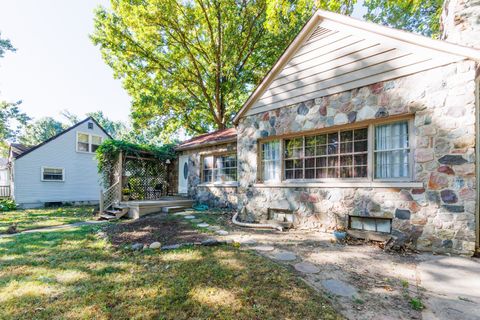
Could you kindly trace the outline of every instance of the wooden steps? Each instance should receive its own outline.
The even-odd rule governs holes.
[[[184,211],[186,209],[190,208],[191,206],[174,206],[170,207],[164,207],[162,208],[162,212],[167,213],[174,213]]]

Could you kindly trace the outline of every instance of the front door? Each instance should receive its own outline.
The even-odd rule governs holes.
[[[189,157],[185,155],[179,157],[178,178],[178,193],[183,194],[187,194],[188,192],[188,161]]]

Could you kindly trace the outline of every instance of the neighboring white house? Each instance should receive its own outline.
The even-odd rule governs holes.
[[[2,158],[0,158],[0,199],[2,198],[9,197],[10,195],[10,177],[8,165],[8,159]]]
[[[101,189],[100,177],[97,171],[97,162],[95,158],[95,151],[104,140],[110,138],[108,134],[93,118],[89,117],[42,143],[30,148],[17,144],[12,144],[10,148],[9,162],[11,179],[11,196],[17,204],[24,208],[42,207],[46,204],[63,203],[73,203],[77,204],[98,203]]]

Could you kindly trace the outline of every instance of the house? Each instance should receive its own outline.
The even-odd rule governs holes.
[[[456,20],[445,33],[453,39],[460,39],[470,47],[432,39],[319,10],[312,17],[245,103],[234,119],[237,138],[235,143],[232,129],[198,137],[179,145],[179,173],[187,177],[179,186],[198,201],[220,203],[237,208],[243,221],[258,221],[282,217],[299,227],[327,231],[342,226],[360,236],[392,235],[400,244],[407,243],[420,250],[472,255],[478,246],[479,231],[478,182],[478,105],[480,46],[480,26],[475,19]],[[471,10],[462,16],[478,15],[480,5]],[[461,21],[474,22],[468,26],[462,26]]]
[[[93,118],[89,117],[74,125],[42,143],[33,147],[27,147],[20,144],[11,144],[9,155],[10,181],[11,196],[17,204],[24,208],[40,207],[45,205],[66,203],[85,204],[98,203],[100,195],[101,183],[94,152],[104,140],[111,137]]]
[[[0,158],[0,199],[10,197],[10,178],[8,164],[8,159],[4,158]]]

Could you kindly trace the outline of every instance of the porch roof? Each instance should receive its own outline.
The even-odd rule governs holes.
[[[237,133],[236,128],[229,128],[225,129],[219,130],[213,132],[197,136],[191,139],[185,141],[178,145],[175,149],[178,151],[197,148],[210,145],[214,145],[226,143],[231,142],[236,142],[237,137]]]

